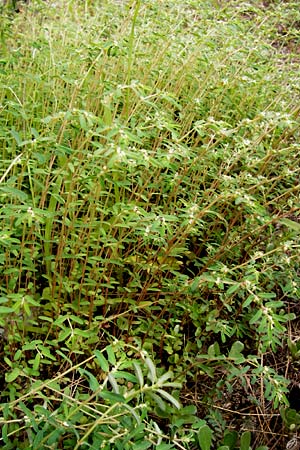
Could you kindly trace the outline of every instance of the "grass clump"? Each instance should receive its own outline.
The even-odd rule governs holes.
[[[1,419],[3,448],[160,448],[248,448],[252,438],[252,448],[280,448],[288,438],[286,411],[282,423],[269,424],[288,406],[288,385],[293,377],[287,357],[279,363],[281,352],[294,343],[299,291],[299,108],[295,100],[299,79],[292,47],[288,54],[274,43],[276,3],[266,9],[260,2],[245,3],[181,2],[84,2],[80,5],[70,0],[62,5],[33,1],[18,15],[3,14],[2,29],[0,134],[3,160],[0,173],[1,225],[0,229],[2,370]],[[246,419],[253,416],[257,420],[249,424]]]

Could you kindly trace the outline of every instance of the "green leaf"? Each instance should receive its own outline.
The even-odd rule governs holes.
[[[165,391],[161,389],[157,389],[157,391],[156,392],[160,394],[162,397],[168,401],[179,410],[181,407],[181,406],[177,399],[175,399],[172,395]]]
[[[300,223],[297,222],[286,218],[283,218],[282,220],[281,218],[279,222],[289,228],[297,232],[300,232]]]
[[[146,450],[150,448],[151,446],[152,448],[152,444],[151,442],[143,441],[144,442],[136,443],[134,445],[134,449],[137,450]]]
[[[110,364],[112,364],[114,367],[116,364],[116,360],[114,351],[112,345],[110,345],[106,347],[106,351],[108,356],[108,360]]]
[[[137,362],[133,362],[133,364],[137,380],[141,389],[144,385],[144,379],[142,371],[140,366]]]
[[[240,283],[236,283],[232,285],[231,285],[226,292],[226,295],[230,296],[232,294],[238,290],[239,288],[240,290]]]
[[[13,313],[14,311],[14,309],[10,307],[2,306],[0,306],[0,314],[6,314]]]
[[[203,425],[199,430],[197,434],[199,443],[201,450],[209,450],[211,449],[212,439],[212,431],[208,425]]]
[[[240,442],[240,450],[250,450],[251,438],[251,433],[250,431],[246,431],[241,435]]]
[[[230,450],[235,449],[238,438],[238,432],[234,431],[228,431],[230,432],[225,433],[223,441],[224,446],[229,448]]]
[[[38,348],[44,357],[48,358],[52,360],[56,361],[56,357],[52,355],[49,348],[42,345],[38,345]]]
[[[244,348],[244,344],[240,341],[235,341],[237,342],[234,342],[230,350],[229,354],[229,358],[240,358],[244,355],[241,355],[241,351],[242,352]]]
[[[125,403],[125,399],[122,395],[107,391],[102,391],[104,392],[100,392],[99,395],[100,397],[106,400],[108,400],[113,403],[111,404],[120,403]]]
[[[169,379],[173,377],[173,372],[171,371],[169,371],[165,373],[160,377],[158,378],[157,383],[160,386],[162,386],[166,384],[165,382]]]
[[[262,314],[262,310],[260,308],[254,315],[249,322],[249,324],[254,324],[256,322],[261,318]]]
[[[2,426],[2,437],[3,441],[5,444],[9,444],[8,435],[8,424],[6,423],[5,422]]]
[[[35,420],[35,418],[32,412],[27,408],[23,402],[19,402],[19,407],[24,414],[24,416],[28,416],[27,417],[30,421],[30,427],[32,427],[36,433],[38,430],[38,425]]]
[[[245,301],[242,306],[244,308],[248,307],[253,301],[255,299],[255,295],[251,294],[250,294]]]
[[[10,306],[0,306],[0,314],[10,314],[15,311],[14,309],[9,307]]]
[[[11,383],[12,382],[21,375],[21,370],[19,368],[15,368],[10,372],[5,374],[5,380],[7,383]]]
[[[114,371],[113,374],[114,378],[117,379],[124,379],[133,383],[136,383],[137,381],[136,376],[128,372],[123,371],[119,370],[121,371]]]
[[[166,411],[166,404],[163,399],[156,394],[152,392],[147,392],[147,394],[150,398],[154,400],[158,407],[161,411]]]
[[[88,378],[89,382],[90,389],[94,392],[96,392],[100,387],[98,382],[95,376],[85,369],[81,368],[78,368],[79,372],[81,375],[85,375]]]
[[[37,353],[34,359],[32,364],[33,364],[32,370],[37,371],[39,369],[41,358],[41,354],[39,353]]]
[[[157,381],[157,377],[156,370],[155,366],[151,359],[148,357],[146,357],[145,360],[145,362],[149,370],[148,375],[148,376],[152,383],[153,384]]]
[[[95,349],[94,354],[96,357],[96,359],[99,364],[101,369],[105,372],[109,372],[109,365],[106,359],[103,355],[103,353],[98,350],[96,350]]]
[[[19,133],[14,129],[10,130],[11,134],[15,140],[18,146],[21,146],[22,144],[22,139]]]
[[[112,373],[109,373],[108,375],[108,379],[113,389],[114,393],[119,394],[119,387]]]

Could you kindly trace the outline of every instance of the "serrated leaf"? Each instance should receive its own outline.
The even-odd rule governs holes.
[[[104,356],[103,353],[98,350],[96,350],[95,349],[94,354],[96,357],[96,359],[99,364],[101,369],[105,372],[109,372],[109,366],[108,362]]]

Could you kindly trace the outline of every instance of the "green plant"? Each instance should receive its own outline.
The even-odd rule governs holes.
[[[3,368],[1,403],[4,445],[10,448],[32,445],[37,448],[86,446],[109,448],[178,448],[253,447],[281,445],[262,426],[287,402],[288,370],[276,362],[288,342],[294,360],[299,353],[290,330],[297,321],[297,299],[299,295],[299,204],[299,109],[295,102],[300,77],[290,53],[285,56],[270,41],[281,5],[274,5],[265,11],[260,3],[229,2],[216,8],[208,1],[159,2],[75,2],[71,0],[53,5],[32,0],[22,13],[0,19],[3,23],[0,81],[0,131],[2,163],[0,169],[1,228],[0,233],[0,319]],[[238,409],[243,407],[243,414],[260,417],[251,433],[231,431],[249,429],[238,421]],[[107,424],[108,412],[114,420]]]

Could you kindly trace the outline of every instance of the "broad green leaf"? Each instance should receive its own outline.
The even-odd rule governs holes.
[[[65,329],[60,332],[57,340],[59,341],[57,342],[64,341],[71,335],[72,331],[71,329],[67,328]]]
[[[201,450],[209,450],[211,449],[212,439],[212,431],[208,425],[203,425],[199,430],[197,434],[199,443]]]
[[[105,372],[109,372],[109,365],[106,359],[103,355],[103,353],[98,350],[96,350],[95,349],[94,354],[96,357],[96,359],[99,364],[101,369]]]
[[[21,146],[22,144],[22,139],[19,133],[19,131],[18,133],[15,129],[11,129],[13,130],[10,130],[11,134],[15,140],[18,146]]]
[[[18,368],[14,368],[12,371],[5,374],[5,380],[7,383],[11,383],[12,382],[21,375],[21,370]]]
[[[104,391],[99,393],[99,396],[104,399],[112,402],[112,404],[119,403],[125,403],[125,398],[121,395],[113,392],[105,391]]]
[[[42,406],[38,405],[35,405],[34,407],[34,411],[38,414],[43,417],[49,418],[49,417],[51,414],[51,412]]]
[[[229,355],[230,358],[239,358],[242,356],[241,353],[244,349],[244,345],[241,341],[237,341],[235,342],[234,342],[230,350]]]
[[[223,441],[224,445],[224,446],[229,448],[230,450],[235,448],[238,438],[238,432],[234,431],[225,432],[225,434]]]
[[[242,433],[240,440],[240,450],[250,450],[251,437],[251,433],[250,431],[246,431]]]
[[[42,345],[38,345],[38,348],[44,357],[48,358],[52,360],[56,361],[56,357],[52,355],[49,348]]]
[[[124,379],[133,383],[136,383],[137,381],[136,376],[128,372],[123,371],[119,370],[121,371],[114,371],[113,374],[114,378],[117,379]]]
[[[13,313],[14,311],[14,309],[10,307],[2,306],[0,306],[0,314],[6,314]]]
[[[194,405],[188,405],[180,409],[180,415],[196,415],[197,413],[197,407]]]
[[[175,399],[172,395],[165,391],[161,389],[157,389],[157,391],[156,392],[160,394],[163,398],[170,402],[175,408],[180,409],[181,407],[181,406],[177,399]]]

